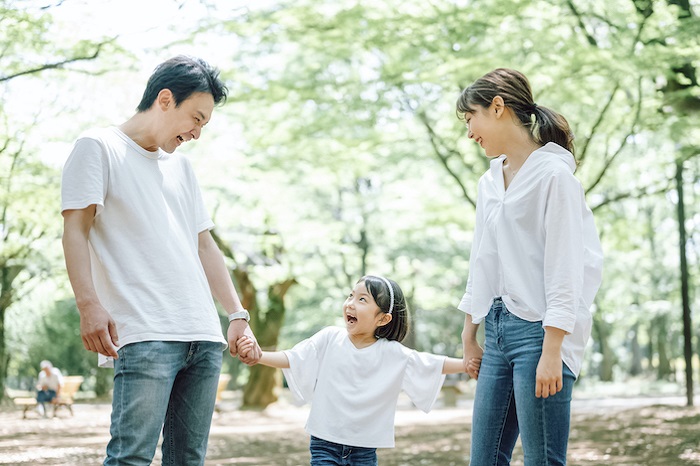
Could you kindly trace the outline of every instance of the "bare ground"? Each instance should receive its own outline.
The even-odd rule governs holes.
[[[618,398],[598,400],[575,400],[573,407],[571,437],[569,448],[569,466],[681,466],[700,465],[700,408],[684,408],[682,398]],[[11,408],[0,411],[0,465],[96,465],[101,463],[109,434],[110,405],[103,403],[81,403],[74,406],[74,417],[62,410],[57,418],[43,419],[34,413],[24,421],[20,411]],[[303,429],[308,409],[295,407],[283,400],[262,412],[236,410],[236,399],[228,399],[213,420],[206,465],[287,466],[309,465],[308,438]],[[396,448],[379,451],[380,464],[384,466],[423,465],[439,466],[464,465],[468,464],[471,400],[461,398],[456,408],[438,407],[427,415],[402,402],[397,413]],[[517,445],[512,465],[522,465],[522,451]],[[161,463],[157,452],[155,464]]]

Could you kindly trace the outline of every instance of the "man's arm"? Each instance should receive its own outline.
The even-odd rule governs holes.
[[[80,315],[80,327],[82,340],[85,348],[91,351],[118,358],[117,350],[118,340],[116,325],[110,314],[100,303],[94,288],[91,272],[91,264],[88,243],[89,232],[93,224],[96,208],[94,204],[84,209],[70,210],[63,211],[64,223],[63,246],[67,270],[70,282],[76,298],[76,302]]]
[[[229,315],[243,310],[243,308],[223,259],[222,254],[208,230],[203,230],[198,237],[198,254],[206,275],[212,294]],[[250,365],[258,362],[262,352],[247,322],[243,319],[236,319],[230,322],[227,334],[230,354],[235,357],[238,353],[237,341],[244,335],[252,339],[255,343],[255,348],[246,355],[240,357],[241,361]]]

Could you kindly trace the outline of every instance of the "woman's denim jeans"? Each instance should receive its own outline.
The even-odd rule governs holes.
[[[544,333],[541,322],[529,322],[519,318],[508,311],[500,298],[496,298],[485,320],[485,346],[475,394],[471,443],[471,466],[509,466],[513,449],[519,433],[522,437],[525,466],[552,466],[565,465],[569,431],[571,391],[576,377],[563,363],[563,389],[552,397],[535,398],[536,369],[541,355]]]
[[[311,437],[310,445],[311,459],[310,466],[376,466],[378,463],[376,452],[376,448],[371,448],[348,446],[331,442],[312,436]]]
[[[178,342],[148,341],[126,345],[118,351],[119,358],[115,360],[113,400],[110,434],[111,439],[107,447],[107,457],[104,462],[104,466],[150,465],[154,456],[161,429],[163,433],[162,454],[162,464],[167,466],[182,465],[192,466],[204,464],[209,433],[222,361],[222,344],[217,342]]]

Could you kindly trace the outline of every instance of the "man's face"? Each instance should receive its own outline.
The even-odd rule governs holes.
[[[173,153],[180,145],[193,139],[198,139],[204,126],[209,122],[215,105],[213,97],[210,93],[199,92],[193,94],[176,107],[173,100],[164,109],[163,113],[164,119],[162,141],[159,147],[167,153]]]

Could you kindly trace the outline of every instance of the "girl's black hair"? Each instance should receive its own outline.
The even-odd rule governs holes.
[[[405,338],[409,330],[409,318],[408,307],[403,293],[399,286],[394,281],[387,279],[392,288],[394,300],[391,311],[392,319],[389,323],[376,329],[375,334],[376,338],[383,338],[400,342]],[[390,307],[390,300],[391,294],[384,279],[377,276],[367,275],[358,280],[358,283],[364,282],[367,289],[382,312],[389,313]]]

